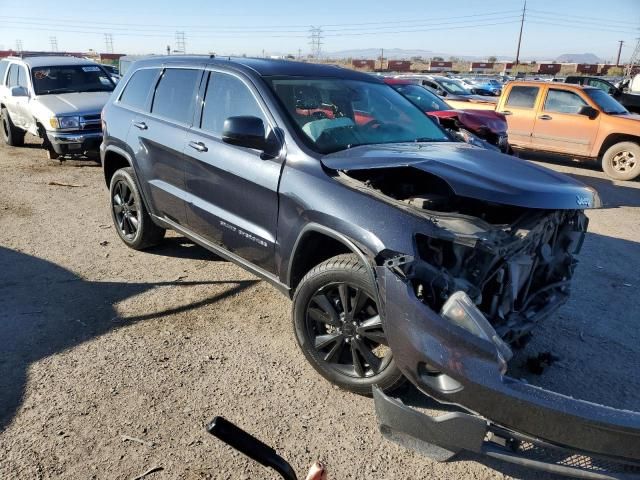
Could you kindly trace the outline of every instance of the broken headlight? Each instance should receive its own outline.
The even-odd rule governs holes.
[[[500,337],[482,313],[476,306],[468,295],[462,291],[457,291],[450,296],[443,306],[440,313],[445,318],[454,324],[468,331],[478,337],[487,340],[495,345],[499,356],[505,365],[502,367],[506,369],[506,362],[512,358],[513,354],[510,348]]]

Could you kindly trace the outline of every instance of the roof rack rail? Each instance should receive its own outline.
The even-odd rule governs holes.
[[[24,58],[44,56],[53,56],[74,57],[78,57],[75,55],[66,53],[58,52],[17,52],[10,57],[17,58]]]

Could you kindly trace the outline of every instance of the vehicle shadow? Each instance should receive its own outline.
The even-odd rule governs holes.
[[[0,432],[7,427],[22,403],[25,391],[28,370],[31,364],[113,330],[130,324],[175,314],[218,302],[225,298],[235,295],[255,284],[258,280],[196,282],[182,281],[139,283],[123,282],[96,282],[88,281],[53,263],[0,246]],[[215,285],[228,284],[228,288],[202,300],[161,311],[123,318],[119,317],[114,305],[125,299],[161,286]]]

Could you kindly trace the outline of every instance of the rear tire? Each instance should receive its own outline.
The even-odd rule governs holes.
[[[602,170],[611,178],[617,180],[632,180],[640,176],[640,145],[634,142],[627,141],[615,144],[607,149],[602,158]]]
[[[161,242],[167,231],[154,223],[145,206],[137,185],[134,172],[131,166],[117,170],[112,177],[110,185],[110,199],[112,218],[117,232],[124,243],[131,248],[141,250],[154,246]]]
[[[323,377],[341,388],[363,395],[371,395],[374,384],[387,393],[397,389],[404,383],[404,377],[396,365],[387,343],[376,303],[376,288],[366,268],[354,254],[342,254],[329,259],[313,268],[300,282],[293,299],[293,319],[295,334],[299,345],[308,361]]]
[[[8,145],[16,147],[19,147],[24,145],[25,132],[14,125],[6,108],[2,108],[0,113],[1,121],[1,132],[4,142]]]

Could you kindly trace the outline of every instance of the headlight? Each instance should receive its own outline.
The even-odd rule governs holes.
[[[52,128],[57,129],[79,129],[80,120],[78,116],[64,116],[62,117],[52,117],[50,120],[50,124]]]
[[[512,358],[513,354],[510,348],[499,336],[495,330],[469,297],[464,291],[457,291],[448,298],[440,312],[442,316],[458,326],[468,331],[478,337],[487,340],[495,345],[498,354],[503,363],[502,367],[506,372],[506,363]]]

